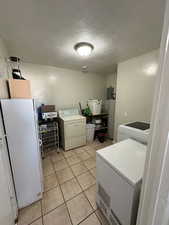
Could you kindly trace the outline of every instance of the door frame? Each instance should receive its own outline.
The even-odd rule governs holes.
[[[169,162],[169,0],[167,0],[166,5],[164,21],[160,52],[158,75],[156,79],[156,84],[154,100],[151,123],[151,135],[150,140],[148,145],[144,176],[143,177],[143,182],[141,195],[138,216],[137,225],[167,225],[169,222]]]

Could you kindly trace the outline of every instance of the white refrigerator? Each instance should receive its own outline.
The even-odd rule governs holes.
[[[4,168],[4,175],[6,179],[7,183],[5,188],[9,190],[9,196],[11,204],[12,211],[13,217],[13,222],[18,216],[18,209],[16,197],[16,193],[15,192],[13,179],[12,174],[9,157],[6,141],[5,136],[3,125],[3,122],[1,114],[0,115],[0,146],[1,158]],[[2,191],[0,191],[1,196],[2,195]],[[1,206],[4,207],[4,206],[5,205]]]
[[[4,164],[3,153],[3,149],[2,138],[0,135],[0,224],[5,225],[14,225],[14,222],[16,218],[13,213],[11,198],[11,195],[8,184],[8,179],[6,175],[6,169]]]
[[[42,170],[40,150],[39,143],[38,134],[38,130],[36,118],[36,111],[34,105],[33,99],[5,99],[1,101],[1,110],[3,119],[4,129],[5,130],[8,149],[12,170],[18,206],[18,208],[22,208],[42,198],[43,187],[42,176]]]

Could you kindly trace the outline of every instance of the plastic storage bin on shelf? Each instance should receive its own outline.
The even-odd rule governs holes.
[[[86,139],[88,143],[91,143],[92,142],[94,138],[95,128],[95,124],[86,124]]]
[[[103,100],[92,99],[94,100],[88,100],[88,105],[92,113],[92,115],[97,115],[101,113],[102,101]]]

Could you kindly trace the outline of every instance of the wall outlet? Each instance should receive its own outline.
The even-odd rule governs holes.
[[[126,113],[125,111],[124,116],[127,117],[128,115],[127,111]]]

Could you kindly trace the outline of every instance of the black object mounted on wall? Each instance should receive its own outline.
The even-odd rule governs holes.
[[[115,100],[116,98],[115,88],[111,86],[108,88],[107,89],[107,100],[111,100],[109,99]]]
[[[9,59],[10,64],[12,72],[12,75],[13,79],[18,79],[25,80],[25,79],[22,75],[20,68],[21,60],[19,57],[14,56],[10,56]]]
[[[22,77],[21,70],[19,69],[12,69],[12,75],[13,79],[19,79],[24,80],[26,79]]]
[[[10,56],[9,59],[11,62],[20,63],[20,61],[21,61],[19,57],[14,56]]]

